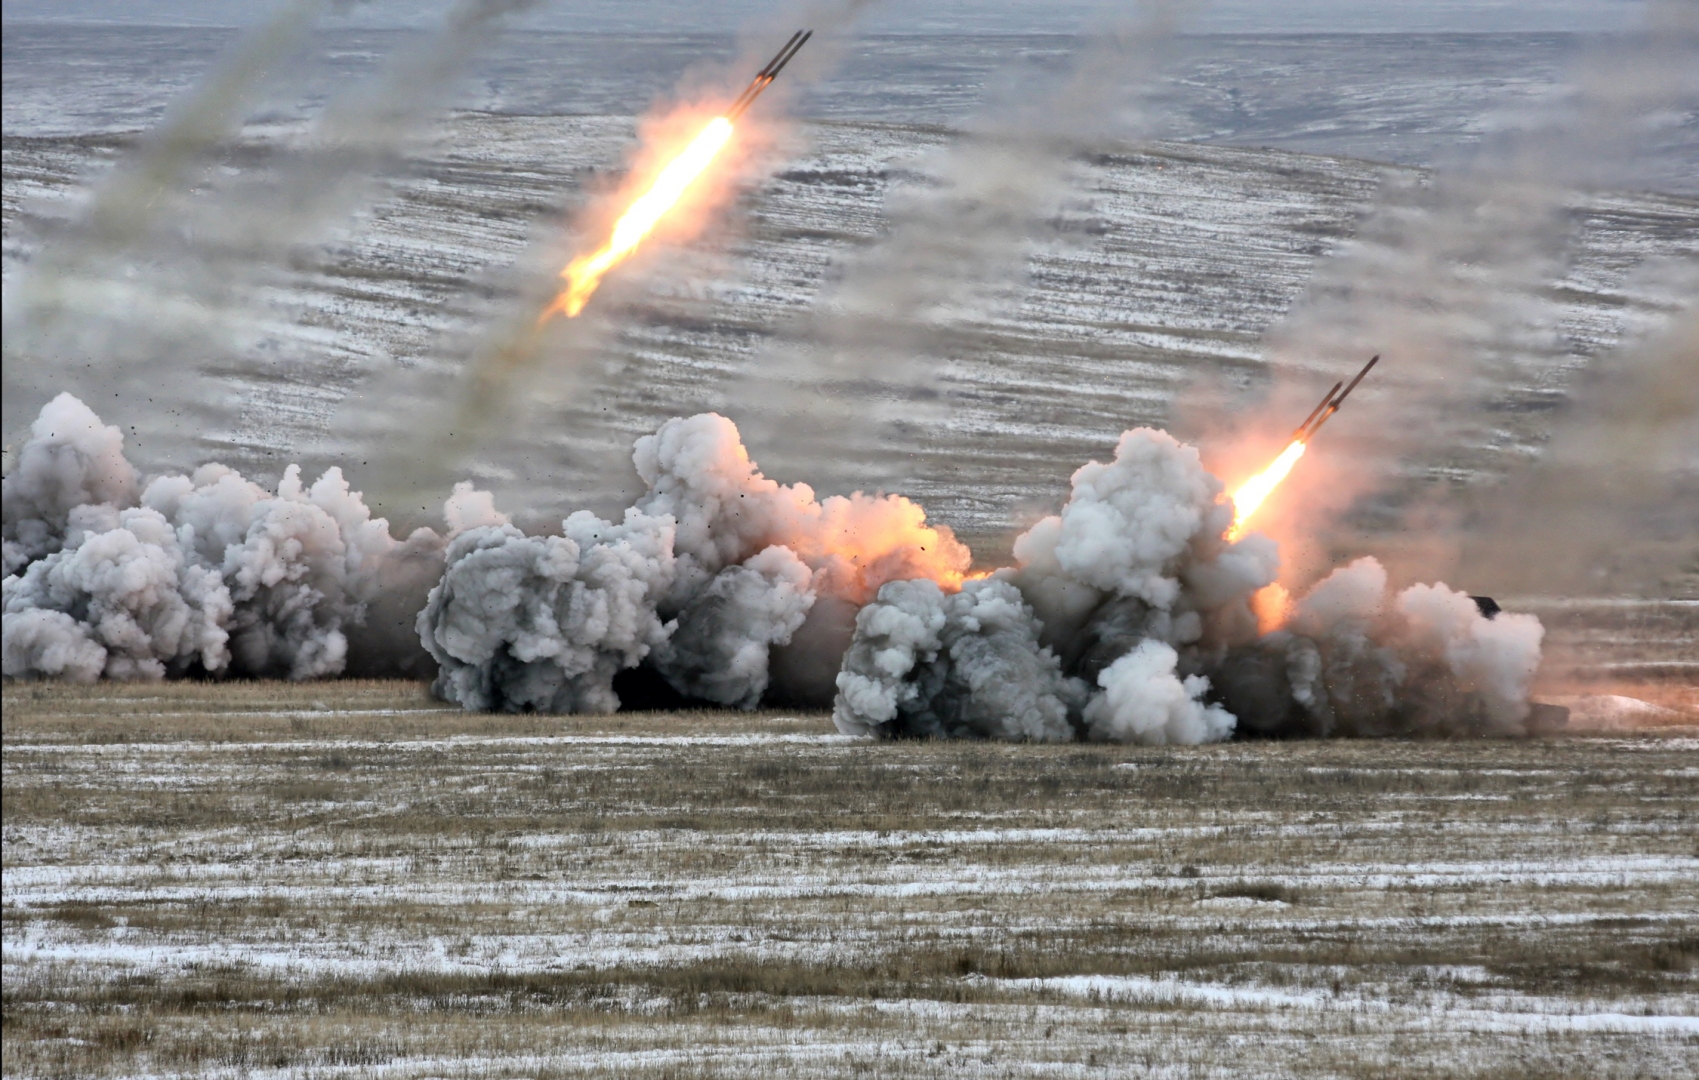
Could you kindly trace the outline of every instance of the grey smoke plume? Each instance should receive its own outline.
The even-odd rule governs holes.
[[[1497,486],[1483,490],[1464,540],[1459,569],[1473,580],[1507,592],[1530,594],[1699,597],[1699,309],[1689,306],[1660,328],[1593,364],[1574,390],[1538,460]],[[1688,298],[1699,294],[1698,261],[1670,275]]]
[[[855,638],[843,661],[832,719],[841,732],[857,735],[996,739],[1061,743],[1076,737],[1069,714],[1077,714],[1087,692],[1083,682],[1064,678],[1054,653],[1038,644],[1039,624],[1017,590],[1006,581],[985,579],[965,583],[960,591],[949,595],[929,580],[896,581],[882,587],[876,600],[857,614]]]
[[[1101,671],[1097,680],[1103,691],[1088,702],[1084,714],[1090,736],[1098,741],[1193,745],[1224,740],[1234,732],[1236,716],[1219,706],[1202,701],[1210,682],[1202,675],[1176,676],[1178,654],[1172,646],[1155,639],[1146,639]]]
[[[1218,480],[1203,468],[1197,452],[1161,431],[1138,429],[1124,433],[1112,463],[1090,463],[1075,472],[1071,497],[1061,513],[1033,525],[1014,545],[1018,564],[947,598],[928,582],[893,583],[860,613],[839,681],[833,719],[842,731],[859,734],[1196,744],[1224,739],[1238,731],[1264,735],[1509,735],[1526,733],[1529,688],[1540,661],[1541,625],[1533,616],[1502,613],[1488,619],[1470,597],[1437,583],[1388,594],[1385,570],[1372,559],[1360,560],[1322,580],[1270,633],[1261,632],[1251,598],[1276,580],[1279,552],[1268,538],[1254,533],[1229,544],[1223,537],[1234,511]],[[997,619],[982,615],[993,599],[1001,605]]]
[[[417,622],[420,636],[441,667],[436,692],[471,709],[609,711],[620,705],[613,678],[641,665],[685,698],[749,708],[761,701],[771,682],[773,656],[798,637],[829,655],[819,662],[790,657],[788,695],[805,700],[826,700],[844,643],[829,624],[868,601],[888,582],[919,577],[958,582],[972,556],[945,528],[928,526],[922,508],[899,496],[839,495],[819,501],[807,485],[782,485],[759,473],[729,420],[712,413],[670,420],[635,444],[633,459],[646,491],[616,525],[582,510],[563,521],[561,537],[534,537],[510,527],[469,530],[449,545],[445,575]],[[822,624],[808,630],[809,616],[818,608]]]
[[[265,98],[271,85],[299,61],[315,24],[331,3],[326,0],[290,0],[275,7],[268,17],[240,37],[199,85],[173,102],[158,125],[145,135],[136,150],[94,193],[79,228],[64,248],[45,253],[48,261],[70,261],[93,254],[119,252],[145,237],[166,208],[178,208],[174,197],[214,149],[237,134],[243,121]]]
[[[419,617],[419,633],[441,668],[433,690],[468,709],[570,713],[615,711],[620,703],[612,688],[614,674],[639,663],[673,628],[658,619],[656,601],[672,582],[671,521],[633,512],[618,526],[583,512],[566,520],[560,537],[528,537],[510,525],[473,528],[450,544],[446,571]]]
[[[1333,544],[1289,545],[1288,576],[1302,582],[1325,572],[1334,546],[1362,547],[1368,531],[1405,579],[1456,557],[1455,498],[1435,494],[1441,483],[1492,483],[1519,453],[1532,457],[1550,430],[1550,406],[1587,362],[1564,323],[1559,300],[1576,227],[1598,187],[1639,185],[1637,149],[1659,140],[1686,138],[1699,103],[1699,5],[1690,0],[1648,3],[1645,30],[1596,44],[1576,67],[1568,93],[1545,109],[1509,119],[1470,156],[1424,176],[1391,175],[1351,241],[1319,265],[1305,294],[1265,339],[1277,382],[1246,423],[1260,461],[1272,458],[1319,391],[1380,353],[1385,359],[1324,436],[1332,450],[1323,460],[1306,460],[1258,525],[1283,540],[1327,535]],[[1205,429],[1211,445],[1233,442],[1219,428],[1220,402],[1210,402]],[[1409,547],[1407,560],[1390,541]]]
[[[273,493],[218,464],[142,482],[122,454],[122,436],[68,394],[46,407],[4,485],[4,670],[7,677],[155,679],[199,673],[307,678],[405,668],[417,650],[373,620],[416,617],[417,636],[440,667],[435,691],[467,708],[572,712],[620,708],[616,677],[635,668],[690,700],[747,708],[780,697],[819,701],[822,677],[836,672],[834,722],[845,732],[885,736],[1187,743],[1221,740],[1237,730],[1277,735],[1521,734],[1543,630],[1529,615],[1483,616],[1471,598],[1438,584],[1389,593],[1381,565],[1362,559],[1319,582],[1273,633],[1259,634],[1249,599],[1273,580],[1278,554],[1266,538],[1221,539],[1233,511],[1194,449],[1150,428],[1126,432],[1112,462],[1081,467],[1067,505],[1016,541],[1018,566],[963,582],[970,553],[901,496],[816,498],[806,485],[781,485],[758,472],[728,419],[711,414],[671,420],[637,442],[633,458],[647,491],[617,524],[581,511],[564,520],[560,536],[528,536],[504,521],[488,495],[461,484],[444,506],[448,538],[423,528],[398,541],[333,467],[309,487],[292,465]],[[776,669],[808,672],[781,687]]]
[[[243,262],[275,257],[281,250],[318,240],[327,226],[368,200],[372,182],[382,171],[399,164],[401,154],[424,123],[443,106],[473,57],[491,41],[505,19],[535,6],[540,0],[457,0],[437,31],[391,56],[375,79],[330,101],[298,148],[264,184],[241,190],[209,225],[213,233],[209,240],[228,259]]]
[[[73,509],[96,504],[132,505],[139,485],[139,476],[123,454],[123,435],[116,427],[102,424],[93,412],[69,394],[61,394],[44,407],[30,429],[30,438],[19,454],[17,465],[0,482],[3,487],[4,574],[11,575],[33,562],[60,549]]]
[[[1016,567],[998,573],[998,585],[1026,611],[1024,650],[1009,636],[984,657],[971,682],[974,707],[992,715],[1028,712],[1023,703],[995,699],[1003,687],[1032,692],[1033,677],[1019,668],[1054,669],[1052,700],[1071,704],[1063,713],[1071,727],[1043,729],[1114,741],[1196,742],[1225,738],[1233,731],[1233,717],[1199,702],[1209,683],[1204,673],[1230,644],[1256,636],[1249,596],[1273,581],[1279,557],[1271,541],[1254,534],[1229,545],[1221,538],[1233,518],[1219,481],[1205,470],[1196,450],[1159,431],[1142,427],[1123,434],[1112,463],[1088,463],[1073,474],[1073,493],[1060,514],[1041,520],[1015,541]],[[906,666],[876,640],[888,620],[875,606],[862,613],[839,686],[835,717],[841,730],[904,731],[928,723],[922,712],[948,715],[963,683],[939,668],[939,646],[923,638],[902,645],[916,655]],[[862,682],[876,670],[895,684],[918,684],[922,689],[889,688],[878,698]],[[1021,733],[1028,738],[1046,737],[1034,729]],[[933,632],[947,632],[947,618]]]
[[[156,679],[194,673],[304,678],[337,675],[350,669],[350,630],[368,625],[368,608],[414,594],[422,605],[425,590],[441,573],[443,539],[428,528],[397,541],[334,467],[308,487],[296,466],[289,466],[274,493],[222,465],[204,464],[191,475],[160,475],[143,486],[122,453],[123,437],[70,394],[62,394],[45,407],[4,486],[4,674],[9,677]],[[360,673],[404,672],[422,667],[418,644],[377,627],[353,658]],[[444,506],[451,533],[500,519],[487,495],[462,485]]]
[[[1288,626],[1229,652],[1215,673],[1224,700],[1256,734],[1373,737],[1399,735],[1518,735],[1527,733],[1530,688],[1540,662],[1543,627],[1535,616],[1502,612],[1488,618],[1471,597],[1440,584],[1411,586],[1394,595],[1388,591],[1386,570],[1367,556],[1337,570],[1317,584],[1298,604]]]
[[[185,199],[189,163],[226,143],[248,116],[267,80],[298,52],[321,4],[294,4],[242,43],[145,141],[62,244],[49,244],[6,297],[6,406],[8,428],[67,385],[90,399],[148,400],[152,407],[131,417],[153,461],[185,461],[192,452],[178,444],[182,425],[162,423],[160,417],[174,415],[161,398],[160,363],[170,363],[178,415],[204,412],[208,422],[186,430],[228,427],[232,412],[252,409],[184,373],[266,369],[274,375],[279,365],[323,344],[276,328],[296,321],[286,291],[270,288],[288,261],[316,257],[316,246],[379,191],[378,180],[399,165],[409,142],[446,101],[466,65],[508,17],[535,0],[458,0],[441,27],[397,51],[372,80],[334,97],[300,138],[267,155],[259,169],[229,179],[213,172],[199,177],[203,190]],[[238,428],[263,423],[249,414],[234,418]]]
[[[812,571],[790,548],[772,545],[741,564],[724,569],[695,594],[678,615],[676,629],[652,656],[654,665],[681,695],[718,704],[752,710],[759,704],[770,683],[770,656],[772,648],[789,644],[816,601]]]
[[[733,396],[754,442],[786,467],[821,475],[823,483],[901,483],[914,467],[913,448],[941,404],[940,367],[950,358],[952,330],[966,310],[1018,304],[1029,256],[1042,245],[1058,239],[1050,224],[1074,189],[1074,157],[1107,136],[1146,135],[1132,99],[1160,71],[1180,4],[1155,1],[1138,4],[1136,18],[1092,27],[1071,72],[1065,78],[1012,77],[946,145],[902,169],[920,175],[888,190],[883,235],[844,259],[810,308],[764,349]]]

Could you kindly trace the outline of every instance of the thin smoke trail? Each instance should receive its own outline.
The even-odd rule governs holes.
[[[287,308],[284,270],[291,261],[312,253],[331,231],[381,191],[381,178],[401,162],[411,141],[438,111],[469,64],[509,16],[532,7],[535,0],[459,0],[439,28],[389,56],[375,77],[331,99],[297,143],[285,147],[256,172],[214,185],[193,203],[173,202],[158,217],[154,236],[129,238],[128,249],[59,277],[55,292],[64,309],[51,327],[20,319],[26,333],[7,335],[8,369],[42,382],[35,397],[68,386],[101,399],[152,403],[147,416],[125,418],[142,427],[148,452],[158,461],[183,460],[196,451],[180,444],[194,431],[264,431],[269,405],[241,400],[231,387],[266,388],[276,370],[311,368],[319,385],[348,378],[314,352],[314,342],[284,330],[303,314]],[[189,425],[159,422],[168,412],[194,420]],[[237,101],[226,108],[232,123],[243,115]]]
[[[288,0],[233,44],[200,84],[171,104],[161,122],[144,136],[133,154],[93,191],[89,206],[65,235],[51,239],[36,255],[6,302],[6,430],[13,430],[44,401],[46,393],[63,389],[64,366],[38,363],[32,352],[53,353],[56,340],[75,333],[68,324],[90,316],[77,299],[91,275],[114,272],[109,261],[153,240],[161,222],[186,211],[178,195],[216,148],[234,136],[249,113],[298,63],[328,0]]]
[[[1073,186],[1072,155],[1111,132],[1124,137],[1129,131],[1129,101],[1158,74],[1177,21],[1178,5],[1152,2],[1133,20],[1095,29],[1069,76],[1048,86],[1028,80],[1003,94],[921,167],[929,183],[895,188],[887,199],[887,228],[868,248],[849,254],[810,308],[755,357],[723,396],[764,454],[788,470],[822,476],[830,483],[894,484],[902,482],[929,424],[939,422],[949,405],[939,397],[938,370],[959,315],[1017,296],[1028,258],[1049,236],[1047,224]]]
[[[1263,340],[1275,381],[1248,413],[1223,423],[1225,401],[1206,395],[1190,410],[1201,419],[1186,426],[1207,445],[1239,445],[1264,462],[1282,447],[1291,419],[1308,408],[1318,387],[1350,374],[1372,354],[1383,354],[1372,385],[1352,400],[1353,414],[1326,435],[1332,452],[1309,455],[1259,525],[1294,548],[1287,580],[1313,580],[1344,551],[1363,550],[1370,537],[1382,541],[1381,557],[1404,577],[1455,567],[1459,540],[1454,484],[1492,482],[1508,448],[1536,454],[1550,416],[1538,405],[1561,393],[1583,358],[1569,356],[1553,287],[1567,272],[1582,208],[1599,186],[1632,183],[1641,148],[1665,137],[1699,101],[1699,4],[1683,1],[1650,6],[1647,27],[1586,55],[1575,69],[1569,93],[1558,105],[1486,140],[1470,160],[1420,176],[1391,176],[1350,242],[1319,265],[1304,295]],[[1399,553],[1383,548],[1388,536],[1403,538]]]
[[[551,426],[550,410],[594,394],[602,375],[598,364],[609,338],[619,332],[631,280],[666,279],[668,262],[680,266],[678,240],[717,223],[733,193],[756,184],[780,162],[778,152],[795,148],[796,136],[784,120],[787,103],[835,69],[853,40],[847,31],[876,0],[819,0],[773,16],[784,24],[814,31],[808,44],[763,97],[761,117],[739,123],[749,145],[722,159],[702,183],[686,225],[663,221],[669,232],[646,240],[636,262],[611,274],[588,309],[580,317],[537,320],[560,285],[558,272],[575,250],[595,244],[635,193],[627,184],[593,197],[576,213],[575,237],[564,237],[547,225],[498,286],[512,296],[470,334],[438,343],[432,354],[375,376],[346,399],[331,434],[339,446],[371,446],[380,460],[376,499],[388,506],[410,506],[467,470],[506,478],[509,485],[561,484],[573,468],[619,467],[617,461],[588,465],[555,457],[523,433]],[[772,47],[771,20],[745,34],[732,64],[707,64],[681,75],[676,102],[660,102],[639,125],[653,130],[634,147],[630,176],[645,177],[660,167],[663,149],[694,133],[709,115],[699,107],[769,57]]]

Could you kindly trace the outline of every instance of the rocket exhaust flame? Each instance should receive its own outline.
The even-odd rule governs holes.
[[[607,272],[627,259],[723,149],[733,133],[733,124],[722,116],[714,118],[688,146],[664,168],[654,182],[617,221],[608,242],[596,252],[572,260],[561,274],[568,284],[539,317],[539,324],[559,313],[572,318],[580,313]]]
[[[1306,443],[1294,439],[1266,469],[1251,478],[1232,493],[1235,512],[1234,520],[1226,535],[1228,540],[1237,540],[1245,530],[1247,521],[1273,491],[1287,476],[1306,451]]]
[[[1231,494],[1236,516],[1225,537],[1230,541],[1236,540],[1244,533],[1248,520],[1274,490],[1290,473],[1306,450],[1307,444],[1381,358],[1376,354],[1347,385],[1337,382],[1294,432],[1288,445],[1268,467],[1248,480]]]
[[[577,317],[609,271],[626,261],[718,156],[734,134],[734,125],[812,35],[812,31],[797,31],[781,50],[760,71],[724,114],[713,118],[687,146],[664,167],[646,191],[617,220],[607,243],[595,252],[573,259],[561,273],[567,284],[538,318],[539,327],[558,315]]]

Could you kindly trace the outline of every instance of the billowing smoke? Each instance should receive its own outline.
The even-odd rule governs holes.
[[[1054,653],[1038,644],[1039,624],[1016,588],[1004,580],[971,580],[952,596],[927,580],[893,582],[881,589],[877,599],[857,614],[855,638],[844,658],[833,716],[840,731],[860,735],[984,738],[1047,742],[1068,741],[1077,735],[1069,715],[1077,714],[1087,692],[1083,681],[1064,678]]]
[[[313,678],[345,673],[405,673],[427,663],[416,643],[383,623],[412,596],[415,610],[441,571],[443,538],[428,528],[397,541],[334,467],[309,486],[291,465],[273,493],[220,464],[204,464],[191,475],[162,475],[144,483],[123,455],[123,436],[70,394],[61,394],[44,408],[4,485],[4,675],[14,677],[155,679],[195,673]],[[463,485],[444,507],[451,533],[500,519],[488,496]],[[350,632],[358,628],[360,645],[351,649]]]
[[[1099,673],[1098,682],[1104,692],[1090,700],[1084,714],[1090,735],[1099,741],[1194,744],[1224,740],[1234,732],[1235,717],[1223,708],[1201,701],[1210,684],[1205,676],[1193,675],[1181,679],[1176,674],[1178,655],[1172,646],[1154,639],[1147,639]]]
[[[422,673],[434,658],[437,694],[472,710],[615,711],[628,691],[743,709],[783,701],[832,705],[840,731],[882,736],[1197,744],[1244,733],[1271,735],[1513,734],[1524,732],[1543,629],[1531,615],[1484,614],[1473,598],[1440,585],[1416,585],[1392,595],[1380,564],[1363,558],[1323,579],[1264,633],[1252,600],[1275,580],[1279,552],[1263,535],[1223,540],[1234,509],[1193,448],[1151,428],[1125,432],[1112,461],[1079,468],[1068,504],[1015,541],[1016,566],[968,580],[969,550],[901,495],[817,497],[805,484],[783,485],[759,472],[730,421],[712,413],[670,420],[637,442],[632,456],[646,493],[614,523],[583,510],[566,518],[558,535],[526,535],[497,512],[489,495],[462,483],[445,503],[446,537],[426,528],[397,540],[333,467],[309,486],[292,465],[272,492],[217,464],[143,480],[123,455],[123,435],[67,393],[44,408],[4,485],[4,670],[7,677],[154,679],[195,674],[315,678],[347,673]]]
[[[9,577],[36,560],[60,550],[73,511],[79,507],[104,504],[123,506],[133,504],[138,488],[138,474],[124,456],[122,433],[115,427],[106,426],[81,401],[62,393],[44,407],[31,428],[31,437],[22,450],[16,467],[3,480],[4,571]]]
[[[1395,594],[1388,592],[1386,570],[1367,556],[1331,573],[1300,600],[1285,627],[1230,651],[1214,672],[1222,699],[1250,731],[1264,735],[1352,736],[1427,735],[1512,735],[1526,733],[1531,685],[1540,662],[1543,627],[1534,616],[1501,612],[1488,617],[1473,598],[1442,585],[1413,585]]]
[[[434,691],[468,709],[563,712],[609,712],[619,707],[611,683],[617,670],[634,666],[664,640],[670,628],[659,620],[655,602],[670,584],[672,522],[632,512],[618,527],[583,513],[568,520],[560,537],[528,537],[510,524],[468,530],[449,545],[446,573],[418,618],[421,636],[441,667]]]
[[[639,666],[682,698],[749,708],[770,695],[802,702],[829,702],[849,617],[889,582],[922,579],[956,587],[972,556],[945,528],[928,526],[922,508],[900,496],[838,495],[820,501],[806,484],[783,485],[760,474],[730,421],[712,413],[670,420],[636,443],[633,459],[646,491],[616,525],[583,510],[563,521],[561,536],[531,537],[510,526],[469,529],[449,545],[446,572],[419,618],[419,633],[440,666],[436,692],[471,709],[605,711],[619,707],[614,677]],[[791,674],[782,688],[772,686],[775,659]],[[794,638],[812,655],[785,656]]]
[[[1112,463],[1089,463],[1074,473],[1072,495],[1060,514],[1040,520],[1014,543],[1018,564],[984,585],[1014,612],[995,622],[989,648],[970,649],[972,664],[957,659],[959,642],[984,635],[974,602],[947,604],[928,620],[899,586],[888,586],[857,621],[857,636],[840,675],[835,720],[844,731],[877,730],[893,734],[965,734],[1037,739],[1075,736],[1117,741],[1194,743],[1224,738],[1233,732],[1233,717],[1200,701],[1210,685],[1204,673],[1232,643],[1256,635],[1249,596],[1273,581],[1279,557],[1271,541],[1254,534],[1229,545],[1222,539],[1233,514],[1220,481],[1205,470],[1196,451],[1162,432],[1142,427],[1123,434]],[[1047,721],[1000,729],[993,724],[940,725],[933,717],[961,714],[1003,716],[1043,713]],[[916,632],[935,623],[931,639]],[[873,694],[870,683],[892,683]],[[1042,704],[1025,701],[1037,690]]]
[[[1018,565],[947,596],[925,581],[890,583],[860,615],[839,679],[833,718],[842,732],[862,734],[1195,744],[1225,739],[1237,731],[1262,735],[1510,735],[1526,731],[1529,689],[1540,661],[1541,625],[1533,616],[1483,612],[1474,599],[1442,585],[1416,585],[1390,596],[1383,567],[1362,558],[1318,583],[1270,633],[1261,631],[1252,598],[1275,581],[1279,551],[1261,534],[1223,540],[1234,510],[1194,450],[1163,432],[1141,428],[1124,433],[1112,463],[1090,463],[1074,473],[1072,495],[1060,514],[1034,524],[1014,545]]]

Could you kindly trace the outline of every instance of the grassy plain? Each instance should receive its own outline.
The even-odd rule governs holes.
[[[4,693],[4,1072],[8,1076],[682,1077],[686,1076],[1665,1077],[1699,1072],[1699,735],[1691,726],[1618,737],[1479,742],[1240,743],[1196,748],[869,743],[838,738],[824,716],[720,712],[566,717],[470,715],[440,707],[415,683],[6,686]]]

